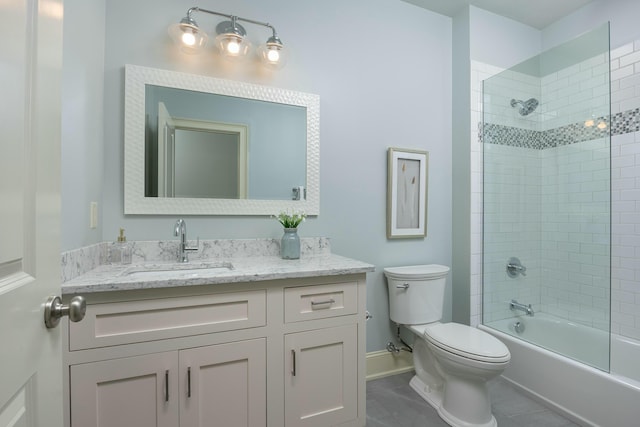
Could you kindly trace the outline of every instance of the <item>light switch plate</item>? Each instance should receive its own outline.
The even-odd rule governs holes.
[[[98,222],[98,206],[97,202],[90,202],[90,228],[93,229],[97,228]]]

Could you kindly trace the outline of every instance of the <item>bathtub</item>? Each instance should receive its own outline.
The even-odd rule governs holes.
[[[611,335],[611,374],[598,368],[607,369],[609,348],[606,343],[610,335],[602,331],[573,323],[537,312],[534,317],[521,316],[480,325],[479,328],[495,336],[505,343],[511,352],[511,362],[502,376],[530,396],[555,409],[581,425],[609,427],[632,427],[640,425],[640,342],[616,335]],[[514,328],[515,322],[520,322],[520,329],[524,328],[520,334]],[[524,340],[535,340],[540,346],[529,343]],[[570,357],[561,356],[553,351],[563,352]]]

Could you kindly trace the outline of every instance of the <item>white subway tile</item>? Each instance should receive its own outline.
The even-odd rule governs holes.
[[[635,51],[635,52],[624,55],[619,58],[621,68],[635,63],[640,61],[640,51]]]
[[[628,43],[626,44],[621,46],[617,48],[611,50],[610,55],[611,58],[614,59],[631,53],[634,52],[634,43]]]
[[[640,93],[637,93],[634,97],[621,101],[620,102],[620,110],[622,111],[626,111],[635,109],[639,107],[640,107]]]
[[[612,81],[622,79],[622,78],[630,76],[634,74],[634,69],[633,65],[627,65],[611,72],[611,76],[610,77]]]
[[[611,71],[615,70],[619,68],[619,59],[615,58],[617,59],[612,59],[610,62],[610,69]]]

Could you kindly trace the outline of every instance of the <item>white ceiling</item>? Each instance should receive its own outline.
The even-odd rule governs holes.
[[[404,0],[404,1],[447,16],[453,16],[465,7],[471,5],[512,19],[538,29],[543,29],[559,19],[568,15],[594,0]]]

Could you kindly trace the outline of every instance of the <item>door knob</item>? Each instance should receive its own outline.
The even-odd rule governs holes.
[[[81,321],[84,317],[86,312],[86,300],[81,296],[76,296],[71,299],[68,305],[63,305],[60,296],[50,296],[45,304],[44,321],[47,328],[53,328],[58,325],[61,317],[68,315],[70,321],[75,322]]]

